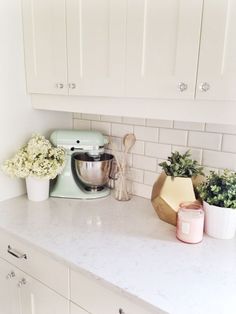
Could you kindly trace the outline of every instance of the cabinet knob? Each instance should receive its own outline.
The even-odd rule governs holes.
[[[210,84],[206,82],[203,82],[200,86],[200,90],[203,92],[207,92],[210,88]]]
[[[119,314],[125,314],[124,310],[121,308],[119,310]]]
[[[57,83],[56,86],[56,88],[61,89],[65,88],[64,87],[64,84],[61,83]]]
[[[76,84],[74,83],[70,83],[69,86],[70,89],[75,89],[76,88]]]
[[[183,91],[187,90],[188,86],[186,83],[182,82],[180,82],[178,86],[180,92],[185,92]]]
[[[11,272],[7,274],[6,279],[9,280],[15,277],[15,273],[16,272],[12,271]]]
[[[23,278],[18,282],[18,286],[19,288],[23,286],[24,284],[25,286],[27,282],[25,278]]]

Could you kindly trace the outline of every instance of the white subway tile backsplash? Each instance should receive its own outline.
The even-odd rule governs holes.
[[[87,120],[77,119],[73,119],[73,127],[74,129],[85,130],[90,130],[91,126],[91,121]]]
[[[107,122],[96,121],[92,121],[91,125],[91,129],[94,130],[95,130],[99,131],[105,135],[110,135],[111,133],[111,124]]]
[[[144,174],[144,184],[146,184],[152,186],[153,186],[154,182],[155,183],[159,176],[159,174],[155,172],[145,171]]]
[[[135,155],[134,153],[133,158],[133,167],[136,168],[146,170],[152,171],[156,171],[157,165],[157,160],[154,158],[139,155]]]
[[[145,141],[148,141],[157,142],[158,138],[158,129],[156,128],[147,127],[139,126],[135,126],[134,129],[134,133],[137,139]]]
[[[130,152],[136,154],[138,154],[143,155],[144,153],[145,146],[145,142],[137,140],[132,148]]]
[[[206,125],[206,129],[204,129],[208,132],[227,133],[230,134],[236,134],[236,125],[229,125],[219,124],[207,123]]]
[[[217,168],[228,168],[228,169],[236,171],[236,154],[231,153],[221,152],[212,151],[204,150],[203,153],[203,165],[205,166]]]
[[[174,121],[174,128],[178,129],[189,130],[194,130],[198,131],[196,130],[203,131],[205,126],[205,124],[204,123],[194,122],[178,121]]]
[[[128,164],[130,168],[127,175],[130,186],[133,190],[133,194],[145,197],[150,198],[153,184],[163,170],[158,164],[166,160],[171,152],[178,151],[183,153],[190,148],[192,157],[204,166],[207,175],[211,169],[212,170],[221,172],[224,167],[236,171],[236,125],[221,125],[209,123],[197,123],[178,121],[152,119],[132,118],[102,115],[81,114],[77,113],[73,115],[73,128],[87,130],[91,129],[100,131],[104,134],[110,136],[114,144],[119,160],[123,160],[123,136],[129,133],[135,133],[137,140],[127,157]],[[112,153],[110,144],[107,151]]]
[[[187,145],[187,131],[170,129],[166,129],[162,128],[164,129],[160,129],[159,142],[162,143],[178,145]]]
[[[128,124],[137,125],[141,125],[145,126],[146,122],[147,121],[143,118],[137,118],[127,117],[123,117],[123,123]]]
[[[132,168],[130,168],[127,174],[127,178],[132,181],[136,182],[143,183],[144,174],[143,170]]]
[[[223,135],[223,137],[222,150],[226,152],[231,152],[236,153],[236,135],[228,135],[227,134]]]
[[[152,187],[150,186],[139,183],[133,182],[132,187],[132,193],[135,195],[142,196],[140,197],[149,198],[150,200],[152,192]]]
[[[81,119],[82,114],[80,113],[73,113],[73,119]]]
[[[122,137],[122,138],[128,133],[133,133],[134,129],[133,131],[133,126],[129,125],[121,124],[112,123],[112,135],[115,136]]]
[[[171,145],[165,144],[160,144],[156,143],[146,142],[145,150],[145,154],[148,156],[159,158],[167,159],[167,158],[171,153]]]
[[[97,120],[95,121],[100,120],[100,115],[92,114],[86,114],[82,113],[81,116],[82,119],[89,120]]]
[[[101,121],[108,122],[114,122],[121,123],[122,121],[122,117],[117,116],[101,115],[100,117]]]
[[[174,127],[173,126],[173,121],[171,120],[167,120],[151,119],[147,119],[146,124],[147,126],[152,127],[170,128]]]
[[[189,134],[188,142],[188,146],[195,147],[210,149],[216,150],[220,150],[221,146],[222,136],[223,135],[214,133],[198,132],[190,131]]]

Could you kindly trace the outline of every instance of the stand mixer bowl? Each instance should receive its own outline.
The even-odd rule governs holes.
[[[102,189],[108,182],[110,178],[110,174],[112,169],[113,155],[105,153],[97,156],[91,156],[86,153],[78,153],[73,156],[73,161],[75,173],[74,174],[85,187],[89,191],[98,191]]]

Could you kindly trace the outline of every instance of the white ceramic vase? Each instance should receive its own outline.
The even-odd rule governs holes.
[[[209,205],[208,203],[204,202],[205,220],[205,230],[206,234],[215,238],[224,239],[231,239],[235,236],[236,230],[236,209],[217,207],[219,206]]]
[[[35,177],[31,177],[31,176],[26,178],[26,187],[27,191],[28,199],[35,202],[47,200],[49,197],[49,179],[42,179]]]

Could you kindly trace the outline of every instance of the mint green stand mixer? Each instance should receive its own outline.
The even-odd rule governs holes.
[[[54,146],[63,147],[66,151],[66,162],[63,172],[59,174],[49,196],[53,197],[87,199],[94,199],[108,196],[110,194],[110,190],[107,186],[112,169],[113,159],[113,155],[104,153],[105,146],[108,142],[107,138],[103,136],[100,132],[94,131],[70,130],[56,130],[51,135],[50,139]]]

